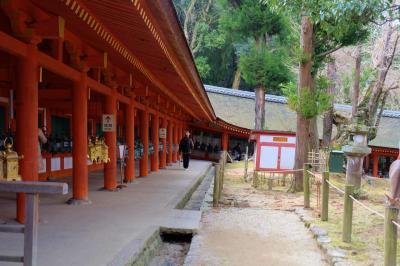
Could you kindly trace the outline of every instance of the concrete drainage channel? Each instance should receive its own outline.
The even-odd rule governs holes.
[[[137,266],[177,266],[184,265],[187,254],[188,254],[194,233],[192,230],[179,229],[173,228],[167,228],[161,227],[147,240],[143,249],[130,265]],[[194,210],[200,211],[209,202],[206,202],[206,197],[210,190],[214,175],[214,167],[210,167],[203,176],[199,178],[199,179],[176,207],[177,209]]]

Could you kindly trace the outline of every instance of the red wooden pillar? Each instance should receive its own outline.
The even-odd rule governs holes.
[[[373,168],[372,175],[375,177],[379,176],[378,175],[378,166],[379,158],[378,154],[374,154],[372,155],[373,163]]]
[[[154,147],[154,152],[151,158],[151,171],[158,171],[159,169],[159,114],[157,113],[153,115],[152,120],[152,139]]]
[[[117,120],[117,112],[116,108],[117,102],[115,92],[109,96],[105,96],[105,106],[104,110],[105,114],[109,114],[114,116],[114,130],[111,132],[104,132],[105,140],[107,147],[108,145],[108,150],[110,161],[104,165],[104,189],[107,190],[112,190],[110,191],[116,190],[117,184],[117,158],[116,154],[117,150],[116,140]]]
[[[173,121],[169,120],[168,125],[167,135],[168,139],[168,151],[167,164],[171,164],[172,162],[172,148],[173,140],[172,135],[173,137],[173,131],[172,122]]]
[[[134,116],[135,112],[133,103],[129,104],[127,104],[126,107],[125,112],[126,110],[125,121],[126,139],[126,143],[128,150],[128,158],[126,159],[125,180],[127,182],[132,182],[135,177],[135,163],[134,152],[135,154],[134,146],[134,142],[135,138],[134,133],[135,121]]]
[[[172,160],[174,164],[175,163],[177,162],[177,156],[178,158],[177,153],[178,153],[177,150],[177,124],[178,123],[174,122],[173,127],[173,139],[174,147],[172,155],[173,156]]]
[[[87,156],[88,136],[87,127],[88,121],[87,117],[88,113],[87,109],[88,107],[88,96],[87,77],[86,73],[82,72],[80,81],[74,83],[74,86],[72,90],[72,128],[73,148],[72,152],[73,160],[73,177],[72,181],[73,185],[73,193],[72,198],[67,202],[70,204],[81,204],[90,203],[88,197],[88,175]]]
[[[16,149],[19,155],[23,155],[25,157],[19,161],[19,170],[23,181],[38,181],[38,93],[38,72],[37,49],[35,42],[27,45],[27,57],[18,59],[18,70],[19,72],[16,103],[16,111],[17,115],[16,120]],[[23,223],[25,222],[25,195],[19,192],[17,199],[17,218],[18,222]]]
[[[141,135],[143,146],[143,155],[140,161],[140,176],[143,177],[148,176],[148,159],[149,155],[148,151],[149,141],[149,114],[147,110],[143,110],[145,111],[141,111],[140,116],[140,125]]]
[[[223,151],[227,151],[228,149],[229,141],[229,137],[227,132],[225,130],[222,135],[222,149]]]
[[[167,149],[166,144],[167,142],[167,138],[166,137],[161,139],[163,147],[161,154],[160,163],[160,168],[165,168],[167,163]],[[161,127],[165,129],[167,128],[167,120],[165,114],[162,118],[162,125]]]

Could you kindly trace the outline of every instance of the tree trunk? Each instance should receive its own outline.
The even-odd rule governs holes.
[[[336,69],[335,58],[332,57],[330,62],[328,64],[327,71],[327,75],[330,82],[330,84],[328,88],[327,94],[331,96],[332,98],[329,109],[325,112],[323,120],[323,133],[322,146],[325,148],[329,148],[331,143],[332,137],[333,120],[334,116],[334,103],[333,96],[335,95],[336,87]]]
[[[358,103],[359,98],[360,88],[361,64],[361,45],[358,45],[356,49],[356,54],[355,71],[355,75],[353,91],[352,102],[352,117],[356,116]]]
[[[298,94],[301,95],[303,91],[312,90],[313,79],[311,74],[312,66],[313,38],[313,26],[310,18],[306,16],[303,16],[301,26],[301,49],[304,59],[300,62],[299,71],[299,79]],[[300,112],[297,115],[296,144],[295,161],[295,169],[302,169],[307,157],[311,142],[310,142],[312,135],[310,134],[311,130],[311,119],[304,118]],[[302,171],[295,172],[295,191],[303,191],[303,175]]]
[[[234,81],[233,79],[232,89],[239,89],[241,78],[241,71],[239,67],[238,65],[234,75]]]
[[[265,115],[265,89],[263,86],[259,86],[255,88],[255,130],[262,130],[264,129]]]

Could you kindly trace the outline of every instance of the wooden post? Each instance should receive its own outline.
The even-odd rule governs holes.
[[[140,112],[140,123],[141,137],[140,135],[143,145],[143,155],[140,161],[140,177],[144,177],[148,176],[149,166],[148,162],[149,152],[148,154],[149,148],[149,114],[148,110],[144,110]]]
[[[247,182],[248,166],[248,144],[246,147],[245,159],[245,163],[244,176],[244,181]]]
[[[353,201],[350,197],[353,193],[354,189],[354,185],[346,184],[345,190],[344,205],[343,222],[342,241],[347,243],[351,243],[352,225],[353,203]]]
[[[304,208],[310,208],[310,193],[309,178],[309,174],[307,170],[307,166],[308,165],[304,164],[303,171],[303,179],[304,197]]]
[[[26,219],[24,239],[24,266],[37,266],[37,244],[38,236],[39,214],[39,194],[35,193],[35,194],[30,193],[26,195]]]
[[[72,148],[73,164],[73,174],[72,176],[73,192],[72,198],[67,202],[70,204],[86,204],[90,203],[88,196],[88,172],[87,159],[88,133],[87,126],[88,118],[87,120],[88,110],[88,99],[87,76],[85,72],[81,72],[81,79],[77,82],[75,82],[72,91],[72,131],[74,143]]]
[[[272,191],[273,182],[272,177],[273,173],[269,173],[268,176],[268,190],[271,191]]]
[[[385,209],[385,215],[384,238],[384,266],[396,266],[397,248],[397,226],[392,223],[392,221],[397,221],[399,210],[396,208],[392,208],[394,207],[387,206]]]
[[[219,164],[215,164],[215,171],[214,180],[213,197],[213,207],[217,207],[218,206],[219,198],[219,188],[220,180],[219,182],[220,172],[220,166]]]
[[[321,220],[324,221],[328,221],[329,195],[329,186],[327,182],[328,180],[329,182],[329,172],[324,172],[322,178],[322,201]]]
[[[117,124],[117,104],[116,93],[117,92],[113,91],[112,95],[105,97],[105,103],[104,110],[105,114],[109,114],[114,116],[114,130],[111,132],[104,132],[105,142],[108,147],[108,151],[110,162],[104,164],[104,190],[115,191],[117,188],[117,155],[116,157],[117,146],[116,142],[117,136],[116,132]]]
[[[126,139],[126,143],[128,148],[128,157],[126,158],[125,181],[128,182],[132,182],[135,178],[135,157],[134,159],[135,151],[134,149],[135,147],[134,143],[135,139],[134,130],[135,124],[134,126],[135,118],[135,108],[133,103],[131,103],[126,105],[125,114],[126,115],[125,120]]]
[[[24,157],[19,163],[19,173],[24,181],[38,181],[38,121],[38,75],[37,42],[28,44],[27,49],[27,56],[18,59],[18,75],[16,95],[16,150],[19,155],[23,155]],[[25,218],[25,196],[19,192],[17,200],[17,221],[24,224]]]

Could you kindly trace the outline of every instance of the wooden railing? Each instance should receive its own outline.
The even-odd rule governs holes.
[[[7,233],[20,233],[24,234],[24,256],[12,256],[0,255],[0,262],[19,262],[24,264],[24,266],[37,266],[37,246],[38,232],[39,210],[39,194],[68,194],[68,185],[65,183],[43,182],[20,182],[0,181],[0,192],[21,193],[26,193],[26,218],[25,225],[0,225],[0,232]]]

